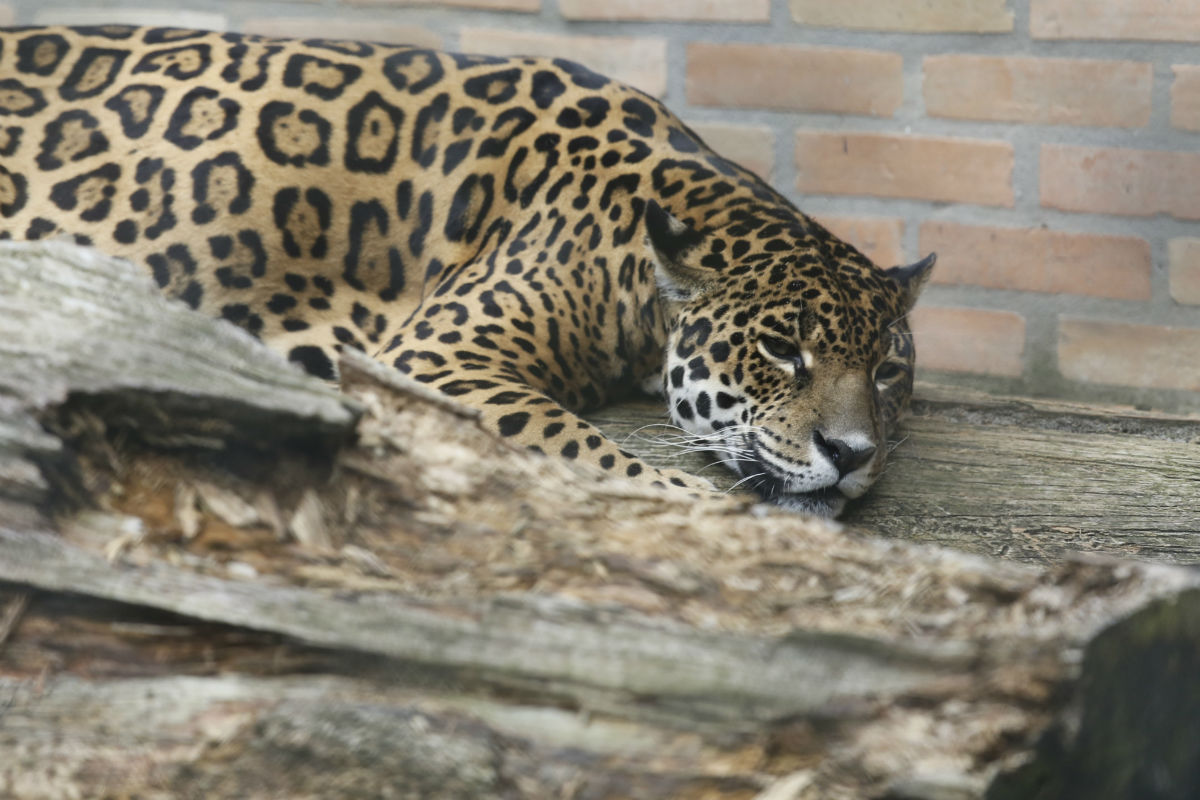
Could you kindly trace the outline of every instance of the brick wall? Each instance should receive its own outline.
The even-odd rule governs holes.
[[[129,0],[139,8],[100,10],[82,0],[0,0],[0,23],[139,21],[300,36],[319,35],[410,42],[483,52],[563,54],[659,95],[721,151],[765,176],[802,206],[885,265],[939,252],[935,282],[914,314],[924,378],[962,383],[985,389],[1198,410],[1200,399],[1200,0],[446,0],[194,1]]]

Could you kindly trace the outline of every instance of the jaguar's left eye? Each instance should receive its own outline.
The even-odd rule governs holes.
[[[759,340],[764,350],[772,357],[783,360],[794,360],[800,358],[800,349],[795,343],[779,337],[769,336],[761,336]]]
[[[882,383],[890,381],[899,376],[901,371],[899,366],[892,362],[885,362],[876,369],[874,379],[878,383]]]

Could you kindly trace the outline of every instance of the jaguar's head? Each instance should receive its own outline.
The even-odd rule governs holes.
[[[651,201],[646,208],[647,239],[654,256],[660,295],[672,320],[664,364],[664,386],[673,423],[698,436],[756,492],[781,506],[836,517],[848,499],[861,496],[882,472],[888,451],[887,434],[910,398],[915,351],[906,319],[934,263],[933,254],[911,266],[880,270],[859,252],[801,214],[770,206],[742,206],[710,229],[696,230]]]

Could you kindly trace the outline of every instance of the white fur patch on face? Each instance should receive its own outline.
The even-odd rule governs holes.
[[[745,434],[747,427],[743,422],[743,415],[746,411],[745,401],[740,397],[730,406],[722,409],[720,398],[730,398],[729,390],[718,381],[709,379],[693,380],[684,379],[682,386],[676,387],[668,382],[665,386],[669,413],[672,423],[695,437],[691,442],[692,447],[705,450],[717,456],[719,461],[740,474],[739,463],[754,458]]]
[[[761,463],[769,468],[774,477],[782,481],[786,492],[790,493],[809,492],[832,487],[838,482],[839,474],[837,469],[829,459],[817,453],[815,447],[809,449],[807,464],[783,457],[775,449],[772,442],[765,437],[760,436],[757,441],[756,452]]]
[[[837,484],[837,489],[850,498],[856,498],[864,494],[872,484],[871,473],[873,467],[879,457],[878,452],[876,455],[861,466],[843,476]],[[851,434],[842,437],[842,441],[853,450],[863,450],[877,446],[870,437],[863,434]]]
[[[642,393],[650,396],[665,397],[667,392],[664,382],[663,370],[661,368],[644,377],[638,387]]]
[[[667,387],[667,392],[672,420],[675,424],[691,433],[704,435],[719,431],[729,427],[741,425],[744,403],[737,403],[729,408],[721,408],[717,399],[723,388],[716,381],[690,381],[680,388]]]

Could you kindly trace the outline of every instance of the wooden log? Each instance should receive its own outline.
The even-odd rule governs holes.
[[[110,417],[135,421],[142,438],[166,436],[163,446],[219,444],[234,440],[256,445],[259,431],[316,442],[344,437],[352,427],[355,413],[342,397],[263,348],[249,335],[230,325],[215,325],[178,303],[166,300],[133,265],[63,241],[24,243],[0,241],[0,341],[4,341],[0,374],[0,397],[18,398],[27,413],[35,416],[64,404],[73,396],[88,396],[94,408],[105,397],[118,397],[125,407],[111,410]]]
[[[46,521],[42,511],[51,498],[50,485],[42,470],[50,471],[50,465],[62,463],[63,456],[61,440],[43,431],[34,417],[12,398],[0,397],[0,518],[32,525],[42,524]]]
[[[6,496],[32,513],[0,518],[0,668],[0,796],[341,796],[652,798],[1063,798],[1098,763],[1112,779],[1092,797],[1195,797],[1200,738],[1194,736],[1200,575],[1173,566],[1099,559],[1061,559],[1049,568],[986,559],[920,544],[868,537],[838,524],[779,513],[746,498],[659,492],[510,447],[477,425],[473,413],[351,352],[342,363],[342,394],[295,373],[249,340],[223,365],[166,337],[141,337],[139,359],[91,357],[76,377],[78,339],[42,336],[55,353],[37,354],[37,332],[26,331],[15,362],[0,350],[0,374],[49,362],[53,377],[7,379],[16,421],[44,453],[58,452],[57,472],[38,456],[39,492]],[[67,277],[24,295],[38,324],[68,327],[73,282]],[[158,314],[187,316],[188,337],[215,343],[226,325],[148,301],[140,323],[154,331]],[[316,407],[319,448],[295,446]],[[203,387],[187,386],[192,357],[205,359]],[[94,291],[86,302],[119,305],[127,295]],[[131,407],[152,421],[128,420]]]
[[[1178,564],[1200,564],[1200,418],[1019,398],[1000,398],[920,384],[912,415],[904,422],[885,474],[866,497],[849,505],[844,521],[888,537],[947,546],[976,554],[1050,564],[1076,552],[1143,558]],[[702,473],[724,488],[735,481],[703,454],[679,455],[659,404],[632,402],[604,410],[592,418],[604,431],[650,462]]]

